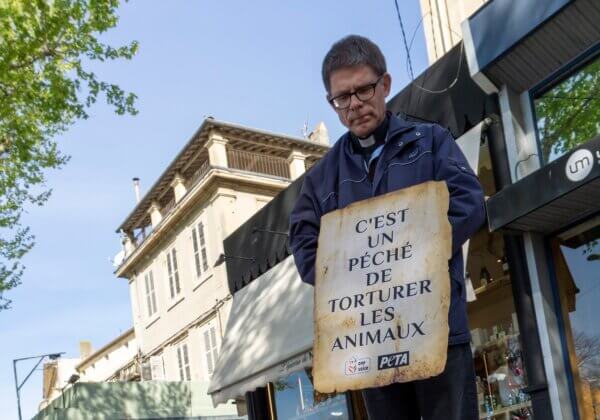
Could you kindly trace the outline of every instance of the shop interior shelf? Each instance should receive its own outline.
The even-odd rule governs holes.
[[[513,411],[519,410],[523,408],[531,407],[531,401],[527,401],[520,403],[516,404],[506,407],[499,408],[495,410],[490,414],[480,412],[479,419],[490,419],[498,417],[502,419],[510,420],[510,413]]]
[[[504,276],[499,278],[492,281],[485,286],[481,286],[475,289],[475,294],[479,297],[484,295],[488,293],[506,286],[510,284],[510,276]]]

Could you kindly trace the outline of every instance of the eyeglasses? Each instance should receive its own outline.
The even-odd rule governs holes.
[[[344,93],[337,96],[329,99],[329,103],[337,110],[347,109],[351,103],[351,99],[353,95],[362,102],[368,101],[373,97],[375,93],[376,87],[379,82],[383,77],[382,75],[373,83],[369,84],[359,87],[354,92]]]

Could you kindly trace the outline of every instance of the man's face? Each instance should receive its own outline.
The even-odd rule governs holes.
[[[351,95],[349,106],[344,109],[338,109],[334,106],[340,120],[352,133],[359,137],[365,137],[371,134],[384,119],[386,110],[385,99],[390,92],[391,84],[391,76],[386,72],[381,78],[375,87],[373,97],[364,101],[359,100],[356,95]],[[367,86],[376,82],[379,77],[372,68],[366,65],[358,65],[360,66],[348,67],[336,70],[330,76],[330,93],[328,98],[335,98],[341,95],[347,94],[363,90]]]

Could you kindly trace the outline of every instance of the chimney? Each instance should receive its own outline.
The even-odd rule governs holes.
[[[141,201],[140,190],[140,180],[138,177],[134,177],[133,180],[135,194],[136,200],[136,204],[140,202]]]
[[[85,340],[81,341],[80,341],[79,345],[80,355],[81,360],[85,359],[93,353],[92,345],[90,341]]]
[[[316,127],[309,135],[309,140],[318,143],[325,145],[329,145],[329,140],[328,131],[323,121],[321,121]]]

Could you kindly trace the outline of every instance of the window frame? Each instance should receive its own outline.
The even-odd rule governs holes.
[[[352,391],[347,391],[343,392],[330,394],[337,396],[343,396],[345,405],[349,420],[353,420],[357,417],[356,415],[355,408],[359,408],[354,406],[353,401]],[[268,382],[269,394],[269,401],[273,412],[277,414],[276,392],[282,392],[276,390],[274,382]],[[279,379],[287,380],[291,375],[298,374],[303,370],[314,389],[314,385],[312,373],[312,366],[298,371],[293,371],[281,376]],[[321,403],[313,403],[313,408],[314,408]],[[363,402],[362,409],[366,410]],[[362,397],[361,402],[362,404]]]
[[[192,380],[190,359],[189,354],[189,346],[187,340],[184,340],[176,344],[175,350],[179,380],[188,382]]]
[[[221,338],[217,330],[217,323],[215,320],[211,320],[202,326],[200,333],[202,344],[203,364],[205,368],[205,373],[207,378],[210,378],[214,372],[220,351]]]
[[[207,236],[207,226],[204,215],[200,215],[190,226],[192,249],[193,258],[190,259],[191,268],[194,273],[195,285],[193,286],[197,287],[213,276],[213,266],[209,263],[210,259],[210,253]]]
[[[600,58],[600,41],[593,46],[584,51],[568,62],[556,70],[529,90],[529,103],[536,143],[536,147],[539,164],[541,168],[551,162],[544,162],[542,150],[542,144],[538,127],[538,118],[535,105],[535,100],[542,96],[567,79],[575,74],[593,61]]]
[[[170,301],[174,301],[181,297],[182,293],[181,280],[179,274],[179,265],[177,259],[177,252],[176,247],[177,246],[173,245],[167,249],[165,260],[167,275],[168,284],[167,285],[168,289],[168,293]]]
[[[146,304],[146,311],[147,319],[151,319],[155,318],[158,314],[158,302],[156,294],[156,285],[154,281],[154,277],[152,267],[144,273],[144,287],[145,293],[144,293]],[[149,280],[152,286],[149,290]]]

